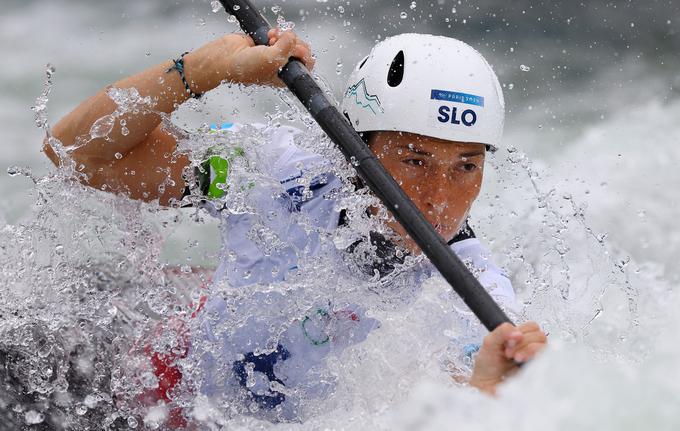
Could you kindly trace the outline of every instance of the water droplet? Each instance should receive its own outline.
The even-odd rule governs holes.
[[[412,1],[410,5],[410,9],[413,10],[415,10],[417,7],[417,3],[414,1]]]
[[[400,17],[402,19],[406,19],[408,16],[409,15],[405,12],[401,12]]]
[[[236,11],[240,10],[240,5],[234,5],[233,8],[234,11]]]
[[[509,84],[508,84],[507,88],[510,90],[514,89],[514,85],[515,84],[511,83]]]
[[[25,413],[25,420],[28,425],[33,425],[41,423],[44,421],[44,415],[40,413],[33,410],[29,410],[29,411]]]
[[[83,401],[86,407],[90,408],[90,409],[95,407],[98,401],[98,399],[97,397],[90,394],[88,394]]]
[[[271,7],[271,11],[276,14],[277,14],[281,11],[281,7],[277,5],[275,5]]]
[[[133,416],[129,416],[127,420],[128,425],[129,427],[134,429],[137,428],[138,424],[138,420]]]
[[[82,416],[86,414],[88,410],[88,409],[85,405],[81,404],[78,404],[75,409],[75,413],[80,416]]]
[[[59,377],[54,381],[53,386],[54,390],[58,393],[60,392],[62,393],[67,391],[69,386],[67,381],[64,377]]]
[[[219,11],[221,8],[222,7],[220,2],[217,0],[212,0],[211,3],[212,12],[215,13],[219,12]]]
[[[340,14],[342,14],[346,11],[345,10],[343,6],[338,6],[338,8],[337,9]]]
[[[95,121],[91,127],[90,131],[90,135],[92,139],[100,138],[108,136],[112,130],[114,126],[115,122],[115,115],[107,115],[102,117]]]
[[[62,245],[57,245],[55,248],[55,253],[58,255],[63,255],[64,253],[64,246]]]
[[[145,372],[147,373],[143,373],[140,377],[140,381],[145,388],[149,389],[153,389],[157,387],[158,387],[159,382],[155,375],[151,372]]]
[[[114,156],[115,158],[119,160],[123,158],[123,156],[120,152],[116,152]]]
[[[531,68],[530,67],[523,64],[521,66],[520,64],[520,69],[525,72],[527,72],[531,70]]]
[[[295,27],[295,23],[286,21],[285,17],[281,15],[280,14],[277,18],[277,24],[278,28],[282,31],[286,31],[291,30]]]

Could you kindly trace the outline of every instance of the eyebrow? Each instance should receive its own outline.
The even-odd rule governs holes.
[[[401,144],[397,146],[400,148],[405,149],[413,153],[428,156],[432,156],[432,154],[426,151],[416,147],[416,146],[411,144],[407,145],[405,144]]]
[[[428,152],[413,145],[402,144],[397,147],[400,148],[405,149],[413,153],[421,155],[429,156],[433,156],[432,153]],[[485,155],[485,148],[480,150],[476,150],[470,151],[466,153],[460,154],[460,158],[468,158],[477,157]]]
[[[468,152],[460,155],[461,158],[469,158],[481,156],[485,155],[485,150],[483,149],[481,150]]]

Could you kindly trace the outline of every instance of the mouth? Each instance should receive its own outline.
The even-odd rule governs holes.
[[[451,227],[451,226],[447,224],[436,223],[432,225],[434,226],[433,227],[438,234],[443,237],[454,235],[457,231],[452,228]]]

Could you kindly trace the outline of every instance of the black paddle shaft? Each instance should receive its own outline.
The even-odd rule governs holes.
[[[426,219],[382,165],[351,125],[325,95],[302,62],[292,57],[279,73],[281,79],[302,103],[325,132],[340,149],[355,168],[360,177],[373,193],[377,195],[443,276],[490,332],[502,323],[511,321]],[[251,36],[257,45],[268,45],[268,32],[271,28],[268,22],[248,0],[220,0],[226,11],[236,17],[244,31]]]

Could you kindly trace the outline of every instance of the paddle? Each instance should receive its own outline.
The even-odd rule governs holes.
[[[324,131],[339,148],[355,168],[360,178],[391,212],[442,275],[489,331],[510,320],[481,285],[429,223],[392,177],[385,169],[346,119],[327,98],[303,64],[297,59],[291,58],[287,65],[280,71],[279,76],[292,92],[303,104]],[[220,0],[226,11],[236,17],[244,31],[251,36],[257,45],[267,45],[270,25],[249,0]]]

